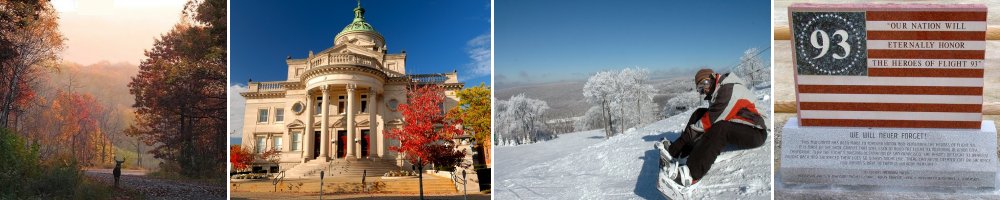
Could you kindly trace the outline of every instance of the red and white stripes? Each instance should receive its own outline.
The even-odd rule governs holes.
[[[986,7],[969,8],[928,8],[923,10],[905,9],[900,10],[886,9],[874,9],[866,11],[868,71],[867,76],[819,75],[797,75],[796,79],[799,111],[802,126],[898,127],[913,128],[980,128],[982,105],[986,25]]]

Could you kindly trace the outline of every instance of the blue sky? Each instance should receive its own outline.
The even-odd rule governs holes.
[[[654,75],[671,75],[666,72],[705,66],[720,68],[735,65],[745,50],[754,46],[762,50],[770,46],[770,1],[735,1],[727,2],[650,0],[646,1],[616,1],[600,0],[554,1],[505,0],[495,2],[495,82],[497,86],[527,82],[547,82],[563,80],[584,79],[597,71],[630,67],[643,67],[654,71]],[[771,63],[769,50],[760,56],[765,63]]]
[[[309,51],[319,52],[332,46],[334,36],[353,20],[353,9],[358,3],[352,0],[332,1],[233,1],[231,7],[231,72],[230,84],[246,84],[248,78],[258,81],[279,81],[287,79],[285,57],[306,58]],[[490,31],[490,2],[486,0],[454,0],[446,1],[361,1],[362,7],[366,8],[365,19],[385,37],[390,53],[398,53],[405,49],[408,55],[407,73],[439,73],[459,70],[459,77],[469,85],[477,85],[481,82],[490,83],[490,73],[474,73],[475,59],[471,58],[469,52],[480,46],[469,43],[477,38],[486,37],[486,50]]]
[[[353,10],[358,2],[351,0],[331,1],[232,1],[230,7],[230,132],[236,132],[232,137],[240,137],[245,101],[238,93],[245,91],[248,78],[257,81],[283,81],[287,79],[286,57],[301,58],[307,57],[309,51],[319,52],[332,46],[334,37],[353,20]],[[406,69],[409,74],[428,73],[442,73],[458,70],[460,80],[470,87],[484,83],[490,86],[490,0],[422,0],[418,1],[361,1],[362,7],[366,8],[365,19],[385,37],[390,54],[406,50],[408,56]]]

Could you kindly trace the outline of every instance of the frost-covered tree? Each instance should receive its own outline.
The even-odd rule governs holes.
[[[546,140],[554,138],[554,134],[547,130],[544,118],[544,113],[550,108],[545,101],[528,98],[523,93],[514,96],[507,100],[498,100],[496,103],[496,114],[495,118],[497,138],[498,145],[514,145],[530,143],[542,140]]]
[[[613,104],[619,100],[618,95],[620,91],[615,80],[616,76],[613,71],[603,71],[597,73],[589,78],[583,89],[583,94],[587,102],[592,104],[600,109],[602,125],[605,130],[606,136],[610,136],[616,130],[613,121],[612,113],[613,109]],[[591,120],[589,119],[580,119],[583,120]]]
[[[628,125],[633,127],[644,124],[650,123],[658,119],[656,113],[657,109],[657,105],[652,101],[657,91],[649,82],[649,70],[640,68],[626,68],[619,73],[620,79],[626,83],[622,84],[628,89],[624,92],[628,95],[624,96],[628,102],[622,102],[624,105],[631,104],[634,109],[632,113],[628,115],[633,117],[628,119],[630,124]]]
[[[574,122],[574,131],[577,132],[591,130],[597,127],[601,127],[606,125],[605,119],[603,115],[604,114],[602,110],[599,106],[592,106],[584,115]]]
[[[747,81],[746,85],[756,88],[761,87],[770,87],[770,66],[764,63],[758,55],[762,52],[756,48],[750,48],[745,50],[743,55],[741,56],[739,65],[732,69],[732,72],[736,73]]]
[[[594,115],[594,107],[581,120],[586,122],[577,123],[577,129],[588,128],[584,126],[597,121],[602,122],[601,126],[589,127],[594,128],[600,127],[604,129],[607,137],[623,132],[628,127],[634,127],[658,120],[658,106],[652,101],[657,89],[648,83],[649,71],[645,69],[637,69],[628,68],[621,70],[612,70],[599,72],[589,78],[583,89],[583,94],[586,100],[596,108],[600,115]],[[598,116],[602,119],[592,119]]]
[[[662,116],[667,117],[675,115],[696,107],[702,104],[702,99],[700,95],[696,92],[692,90],[687,92],[680,93],[676,96],[668,100],[664,107],[663,111]]]

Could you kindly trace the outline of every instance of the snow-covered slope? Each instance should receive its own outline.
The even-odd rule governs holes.
[[[599,130],[579,132],[560,135],[557,139],[526,145],[506,147],[496,147],[495,186],[496,199],[660,199],[664,198],[656,188],[656,182],[659,170],[658,165],[659,152],[654,148],[654,143],[665,137],[672,140],[677,138],[692,111],[688,111],[608,139],[603,139],[603,133]],[[770,135],[764,146],[747,150],[724,151],[720,157],[730,158],[717,161],[706,177],[699,182],[699,190],[693,193],[693,198],[724,199],[769,199],[771,188],[771,142],[774,138]],[[758,102],[758,106],[769,105],[771,101],[767,100]],[[762,95],[760,100],[767,98]]]

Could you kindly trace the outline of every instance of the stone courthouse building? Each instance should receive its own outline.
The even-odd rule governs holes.
[[[370,162],[376,164],[385,163],[395,167],[408,165],[397,152],[390,151],[389,147],[400,143],[387,137],[387,130],[401,128],[403,120],[397,106],[406,103],[406,87],[415,84],[436,84],[444,87],[446,99],[441,107],[446,110],[455,106],[458,100],[454,92],[463,88],[463,83],[458,81],[457,72],[434,74],[406,74],[406,52],[390,53],[385,40],[364,18],[365,10],[359,5],[354,10],[354,18],[343,30],[334,36],[332,47],[316,53],[310,52],[306,58],[286,58],[287,67],[275,68],[274,74],[280,69],[287,71],[287,80],[264,82],[248,82],[249,91],[240,94],[246,98],[242,144],[258,152],[274,149],[279,151],[278,162],[258,162],[258,166],[274,171],[286,171],[292,176],[308,176],[317,171],[349,160]]]

